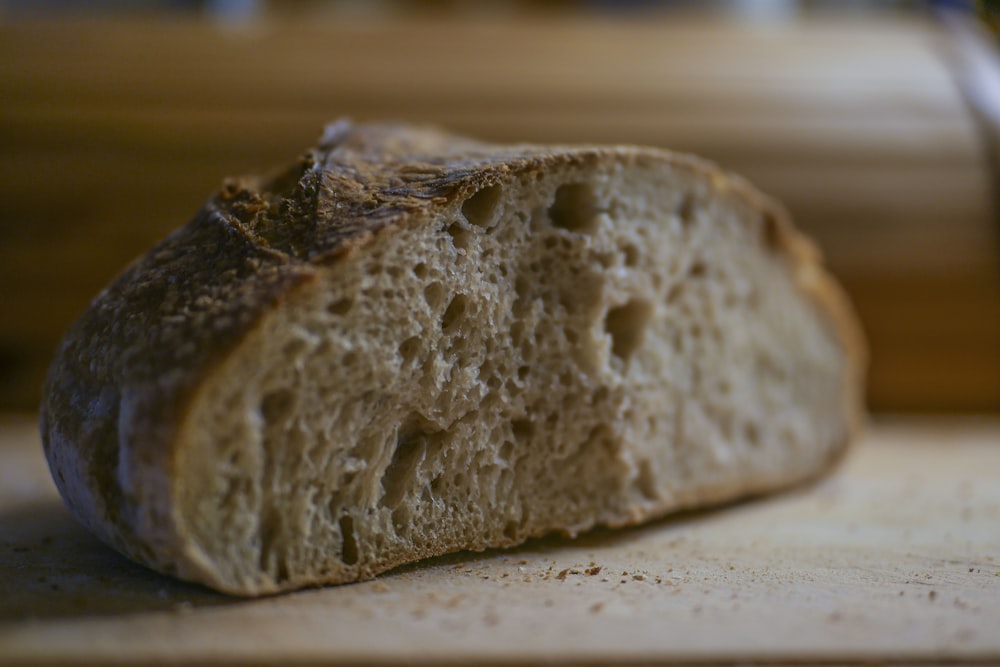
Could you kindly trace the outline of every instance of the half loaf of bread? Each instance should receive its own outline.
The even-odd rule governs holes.
[[[494,146],[424,129],[339,122],[291,169],[276,178],[230,180],[190,223],[161,242],[104,290],[66,336],[50,371],[40,415],[45,452],[60,493],[81,521],[108,544],[149,567],[229,593],[252,595],[367,578],[404,563],[456,550],[511,546],[552,531],[573,534],[597,525],[620,526],[794,484],[825,471],[844,449],[861,414],[862,344],[849,305],[822,267],[814,247],[795,231],[780,208],[742,181],[692,157],[637,147]]]

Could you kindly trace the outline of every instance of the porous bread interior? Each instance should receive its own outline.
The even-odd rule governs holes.
[[[177,463],[178,530],[186,546],[181,574],[239,594],[256,594],[320,583],[353,581],[419,558],[461,549],[511,545],[554,530],[573,533],[598,524],[618,525],[790,483],[816,473],[846,439],[844,352],[824,314],[795,287],[794,264],[775,245],[773,222],[717,179],[688,166],[622,160],[601,169],[573,167],[510,175],[432,218],[412,220],[324,270],[318,283],[301,290],[268,316],[204,384],[183,425]]]

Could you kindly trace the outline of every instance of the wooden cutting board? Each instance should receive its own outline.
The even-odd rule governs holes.
[[[512,551],[458,554],[402,569],[374,581],[255,600],[233,599],[156,575],[123,559],[88,535],[63,508],[48,476],[33,422],[25,418],[0,418],[0,664],[106,664],[113,662],[304,664],[634,663],[967,662],[1000,661],[1000,420],[890,421],[877,423],[834,475],[808,488],[711,511],[691,513],[636,529],[592,532],[578,539],[540,539]]]

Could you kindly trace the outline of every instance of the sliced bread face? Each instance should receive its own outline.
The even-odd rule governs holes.
[[[651,149],[494,147],[411,127],[338,125],[294,170],[269,183],[236,182],[209,204],[199,223],[239,241],[193,245],[183,230],[150,255],[176,254],[178,266],[144,258],[98,299],[83,320],[126,318],[146,302],[121,296],[131,285],[170,282],[189,260],[240,265],[180,290],[174,304],[147,318],[153,334],[202,306],[210,314],[169,345],[209,349],[170,360],[161,371],[178,380],[150,380],[149,359],[109,361],[117,388],[104,391],[92,377],[80,383],[79,346],[67,345],[54,365],[42,421],[53,474],[69,503],[98,534],[133,557],[154,567],[235,594],[252,595],[370,577],[400,564],[456,550],[510,546],[553,531],[573,534],[596,525],[618,526],[789,485],[818,475],[843,451],[860,415],[861,346],[848,306],[808,243],[792,230],[780,209],[746,185],[697,160]],[[104,411],[117,421],[90,442],[66,426]],[[77,461],[83,450],[109,452],[110,473]],[[123,346],[120,334],[104,351]]]

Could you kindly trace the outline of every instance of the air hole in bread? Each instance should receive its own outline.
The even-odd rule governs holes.
[[[676,214],[683,226],[690,226],[694,221],[696,214],[696,201],[693,193],[685,193],[682,197],[676,209]]]
[[[441,322],[441,328],[443,332],[449,333],[457,328],[466,312],[467,304],[467,300],[464,295],[459,294],[454,296],[443,314]]]
[[[427,285],[424,290],[424,299],[426,303],[432,311],[436,311],[443,301],[444,293],[444,288],[441,283],[436,281]]]
[[[462,212],[468,222],[479,227],[488,228],[494,223],[501,196],[501,188],[497,186],[488,186],[478,191],[463,203]]]
[[[414,412],[404,419],[398,431],[392,460],[383,477],[383,488],[386,493],[383,504],[389,507],[396,506],[412,490],[419,479],[426,479],[428,469],[440,458],[448,434],[418,412]]]
[[[514,438],[522,441],[530,439],[534,433],[534,425],[529,419],[516,419],[511,421],[511,427]]]
[[[633,244],[627,244],[622,249],[624,260],[624,265],[631,268],[637,266],[639,261],[639,250]]]
[[[647,301],[637,299],[610,309],[605,317],[604,323],[606,332],[612,337],[612,353],[620,359],[627,361],[641,344],[650,317],[652,313],[652,307]]]
[[[598,209],[593,189],[589,184],[581,183],[568,183],[558,187],[555,194],[554,202],[548,211],[549,218],[554,226],[571,231],[588,233],[593,232],[596,228]]]
[[[520,346],[524,342],[526,331],[526,326],[524,322],[519,320],[513,323],[510,328],[510,335],[512,343],[516,346]]]
[[[469,233],[460,223],[456,222],[449,225],[446,229],[447,233],[451,236],[454,246],[459,249],[467,249],[470,244]]]
[[[707,272],[706,264],[702,261],[695,261],[691,266],[689,270],[688,274],[690,278],[701,278],[705,276]]]
[[[280,515],[272,508],[268,508],[262,516],[258,530],[260,543],[259,560],[259,566],[261,570],[268,572],[273,572],[273,565],[275,546],[280,528]]]
[[[649,501],[655,501],[659,499],[659,495],[657,491],[656,478],[651,464],[649,460],[642,460],[639,465],[639,469],[636,481],[636,486],[643,497]]]
[[[517,522],[513,521],[508,521],[505,525],[503,531],[504,537],[510,540],[516,540],[518,536],[519,528]]]
[[[341,556],[342,562],[346,565],[351,566],[357,563],[359,558],[358,546],[355,535],[353,518],[349,516],[343,516],[339,521],[339,527],[342,539]]]
[[[400,345],[399,348],[400,355],[404,364],[410,364],[417,355],[420,349],[420,337],[416,336],[405,339]]]
[[[343,298],[331,303],[327,308],[328,312],[333,315],[343,315],[350,311],[353,304],[353,300],[349,298]]]
[[[261,415],[266,422],[275,423],[282,421],[291,414],[295,406],[295,396],[291,389],[282,388],[268,393],[261,399],[260,410]]]
[[[426,446],[423,440],[423,434],[412,432],[405,432],[401,429],[397,439],[391,461],[382,477],[382,487],[383,491],[382,504],[387,507],[392,508],[398,507],[406,494],[411,482],[415,476],[417,467],[423,458]]]
[[[513,464],[512,457],[514,449],[514,443],[510,440],[505,440],[501,446],[497,457],[502,461],[508,464]]]
[[[412,526],[412,512],[407,504],[401,504],[391,511],[391,520],[397,535],[404,536],[408,535]]]

